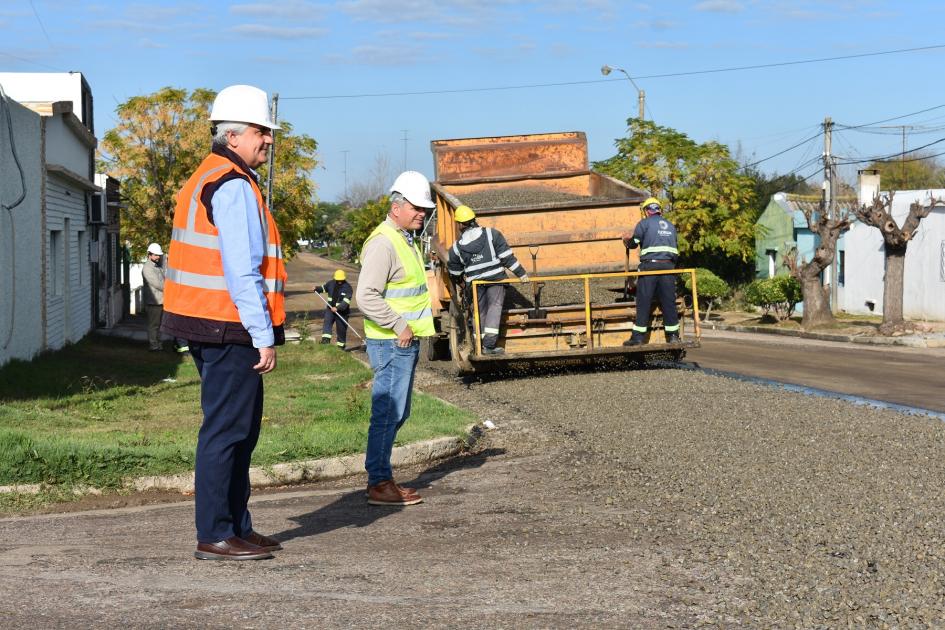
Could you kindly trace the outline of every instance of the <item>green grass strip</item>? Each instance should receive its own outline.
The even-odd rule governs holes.
[[[192,359],[169,353],[148,353],[140,344],[94,336],[57,352],[45,354],[30,362],[14,361],[0,369],[0,484],[37,483],[117,488],[129,477],[186,472],[193,469],[197,431],[203,418],[199,406],[199,379]],[[349,355],[333,347],[308,343],[279,347],[277,369],[265,377],[265,402],[262,432],[252,462],[257,466],[361,452],[365,448],[370,407],[370,370]],[[398,435],[398,445],[442,436],[459,436],[474,419],[469,413],[415,391],[411,418]]]

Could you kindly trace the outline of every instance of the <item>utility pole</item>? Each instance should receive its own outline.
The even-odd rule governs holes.
[[[270,145],[268,153],[268,172],[267,181],[266,204],[272,213],[273,210],[271,201],[274,175],[275,132],[273,129],[273,143]],[[278,116],[278,102],[279,94],[274,92],[270,109],[270,118],[274,123],[278,123],[277,114]]]
[[[407,169],[407,140],[408,142],[407,132],[410,130],[402,129],[403,135],[404,150],[403,157],[403,170],[406,171]]]
[[[639,120],[645,120],[645,91],[641,89],[638,92],[638,100]]]
[[[347,201],[348,199],[348,193],[347,170],[347,155],[349,152],[349,150],[341,150],[344,158],[344,166],[343,170],[344,178],[344,200]]]
[[[824,134],[824,164],[826,185],[824,189],[825,201],[825,208],[829,219],[833,220],[837,218],[836,200],[837,190],[835,159],[832,155],[832,130],[833,124],[832,120],[828,115],[823,122]],[[830,299],[831,311],[835,314],[839,313],[838,294],[838,283],[839,267],[838,262],[839,254],[839,238],[834,249],[834,256],[825,279],[830,285]]]

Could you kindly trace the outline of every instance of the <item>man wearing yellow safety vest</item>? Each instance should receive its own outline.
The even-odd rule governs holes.
[[[410,415],[411,397],[414,374],[419,355],[419,337],[435,335],[431,299],[428,291],[424,262],[419,249],[414,241],[413,231],[422,228],[425,212],[435,207],[427,178],[417,171],[406,171],[397,177],[390,190],[390,208],[387,218],[367,237],[360,256],[362,266],[356,291],[356,299],[364,318],[367,353],[374,373],[371,414],[366,451],[365,467],[368,474],[368,504],[402,506],[420,503],[423,499],[412,489],[402,487],[394,482],[390,460],[396,434]]]
[[[282,548],[277,540],[255,532],[247,505],[250,494],[249,463],[260,433],[263,405],[263,375],[276,368],[276,345],[284,344],[284,288],[286,277],[278,229],[261,193],[254,169],[265,163],[276,125],[271,121],[267,93],[250,85],[227,86],[215,98],[211,112],[212,149],[178,194],[165,281],[163,331],[187,340],[201,380],[201,405],[204,417],[198,436],[195,467],[195,517],[198,541],[195,558],[210,560],[253,560],[273,557],[271,552]]]
[[[651,197],[645,201],[642,208],[647,216],[638,223],[633,233],[625,233],[622,239],[628,248],[640,247],[640,260],[639,271],[674,270],[678,254],[676,227],[662,216],[662,209],[659,201]],[[652,301],[655,294],[659,302],[663,317],[666,343],[678,343],[680,326],[675,301],[675,276],[670,274],[640,276],[637,283],[636,296],[636,317],[631,336],[623,345],[634,346],[643,344],[649,327]]]

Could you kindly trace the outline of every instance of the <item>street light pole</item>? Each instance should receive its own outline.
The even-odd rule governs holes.
[[[601,75],[608,76],[613,71],[615,70],[623,73],[637,91],[638,93],[638,118],[641,120],[645,120],[645,91],[638,87],[633,79],[625,69],[618,67],[612,67],[606,64],[601,67]]]

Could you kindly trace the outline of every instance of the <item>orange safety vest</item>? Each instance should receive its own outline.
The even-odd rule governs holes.
[[[164,293],[164,309],[171,313],[198,318],[234,322],[240,322],[238,311],[228,292],[224,276],[218,229],[209,221],[206,208],[200,199],[204,187],[235,171],[245,174],[235,163],[223,156],[211,153],[203,161],[178,194],[171,241],[168,254]],[[265,280],[267,305],[272,324],[277,326],[285,323],[284,288],[287,277],[282,255],[280,234],[254,177],[247,177],[256,197],[267,246],[259,271]]]

